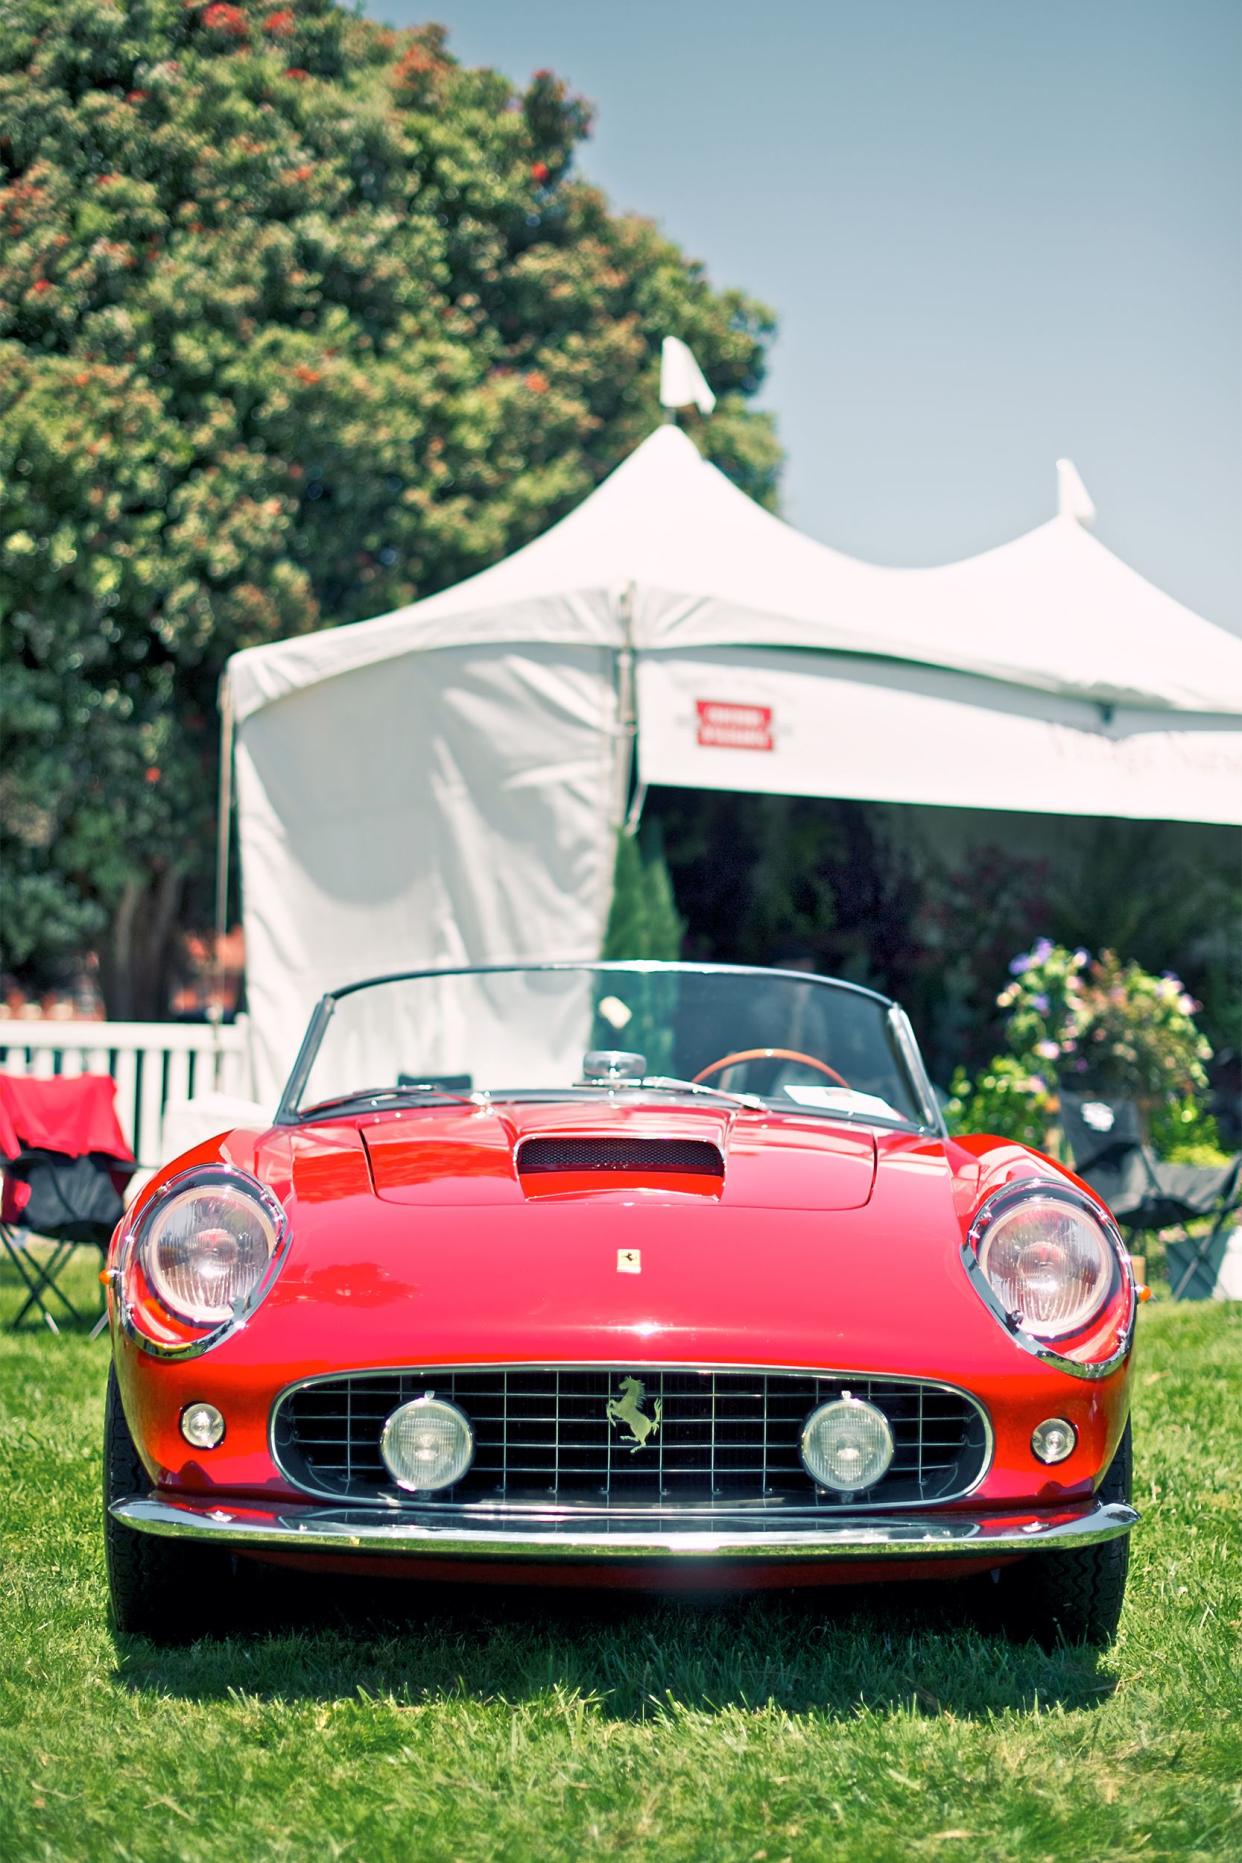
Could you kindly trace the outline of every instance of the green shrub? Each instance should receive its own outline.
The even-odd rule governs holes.
[[[1056,1102],[1047,1080],[1020,1060],[1007,1054],[995,1057],[972,1081],[960,1067],[952,1079],[950,1098],[944,1111],[951,1133],[988,1133],[1043,1149]]]
[[[1170,1162],[1209,1165],[1227,1162],[1228,1155],[1221,1147],[1216,1120],[1195,1096],[1187,1095],[1182,1098],[1163,1101],[1152,1110],[1150,1130],[1151,1141],[1159,1156]]]

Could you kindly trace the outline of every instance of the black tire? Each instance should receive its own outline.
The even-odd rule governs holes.
[[[235,1558],[219,1548],[157,1536],[131,1528],[112,1516],[110,1502],[147,1492],[150,1484],[125,1418],[114,1369],[110,1365],[105,1404],[103,1496],[105,1556],[113,1624],[118,1633],[142,1635],[161,1643],[182,1643],[227,1630],[237,1620],[243,1588],[237,1579]]]
[[[1001,1625],[1007,1635],[1016,1640],[1034,1640],[1048,1650],[1063,1644],[1088,1644],[1102,1647],[1111,1643],[1116,1635],[1125,1593],[1129,1556],[1129,1534],[1079,1549],[1035,1554],[1000,1572],[998,1589]],[[1130,1501],[1132,1488],[1132,1429],[1128,1420],[1122,1439],[1096,1496],[1100,1502]]]

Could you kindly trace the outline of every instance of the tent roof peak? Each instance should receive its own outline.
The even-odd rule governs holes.
[[[624,644],[631,619],[634,644],[647,651],[763,646],[852,653],[969,673],[1037,690],[1163,710],[1242,716],[1242,640],[1201,618],[1149,583],[1083,529],[1085,488],[1069,466],[1058,517],[976,556],[936,567],[903,569],[864,563],[802,533],[760,506],[703,456],[677,425],[660,425],[563,518],[506,558],[455,586],[378,618],[244,651],[230,659],[228,673],[239,724],[254,710],[305,687],[404,653],[448,647],[522,644],[614,650]],[[634,591],[626,623],[621,620],[621,593]]]

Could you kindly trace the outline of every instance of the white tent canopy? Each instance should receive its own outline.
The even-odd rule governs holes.
[[[1206,822],[1242,821],[1242,643],[1159,592],[1108,552],[1068,513],[989,553],[939,569],[897,570],[862,564],[798,533],[747,499],[671,424],[658,430],[572,514],[510,558],[454,588],[382,618],[249,650],[230,660],[227,697],[235,722],[249,991],[259,1092],[273,1092],[317,993],[354,977],[431,964],[591,954],[599,948],[610,895],[614,832],[624,809],[635,729],[641,780],[701,787]]]

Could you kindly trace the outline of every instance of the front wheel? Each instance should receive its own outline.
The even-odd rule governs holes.
[[[181,1643],[230,1628],[237,1617],[242,1589],[235,1572],[236,1560],[222,1549],[139,1532],[112,1516],[110,1502],[144,1493],[150,1485],[124,1414],[114,1368],[110,1367],[105,1404],[103,1501],[105,1557],[113,1622],[117,1632],[143,1635],[157,1642]]]
[[[1049,1649],[1064,1643],[1104,1646],[1114,1641],[1125,1594],[1129,1555],[1129,1534],[1079,1549],[1034,1554],[999,1573],[998,1600],[1004,1633],[1016,1640],[1032,1639]],[[1118,1449],[1096,1496],[1102,1502],[1130,1502],[1132,1486],[1132,1430],[1128,1420]]]

